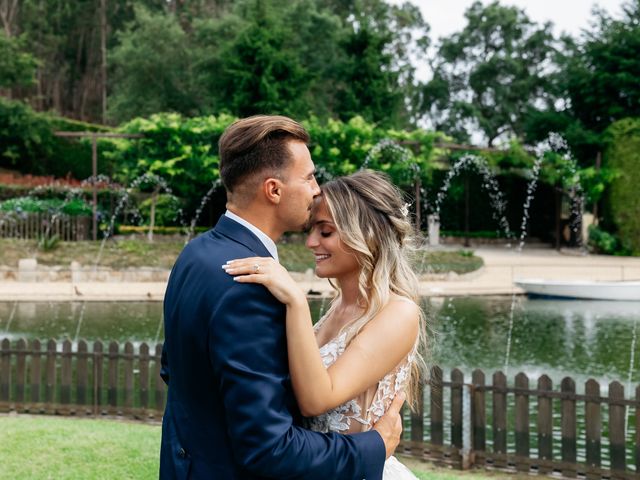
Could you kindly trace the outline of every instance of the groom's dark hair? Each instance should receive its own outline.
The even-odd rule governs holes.
[[[225,130],[219,140],[220,176],[223,184],[227,191],[245,199],[252,198],[262,180],[269,176],[282,179],[282,172],[288,165],[291,159],[291,153],[286,144],[292,140],[301,141],[308,145],[309,136],[306,130],[297,122],[287,117],[278,116],[257,115],[235,121]]]

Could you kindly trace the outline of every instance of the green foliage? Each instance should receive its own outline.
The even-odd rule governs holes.
[[[606,132],[607,146],[604,157],[605,165],[621,173],[611,182],[610,205],[614,223],[617,227],[619,236],[623,244],[628,246],[631,252],[636,255],[640,255],[640,195],[638,195],[638,186],[640,182],[640,174],[638,168],[640,164],[640,118],[633,119],[629,118],[618,121],[611,125]]]
[[[0,202],[0,211],[4,212],[27,213],[60,213],[72,216],[84,216],[92,214],[92,206],[79,199],[64,200],[52,198],[44,199],[28,196],[14,198]]]
[[[35,81],[35,73],[38,62],[32,55],[24,50],[24,40],[17,38],[8,37],[4,31],[0,31],[0,88],[9,88],[32,85]]]
[[[560,109],[551,106],[529,118],[527,127],[529,141],[542,140],[550,130],[561,133],[567,140],[575,156],[583,167],[593,166],[598,152],[602,152],[606,142],[603,133],[612,122],[628,117],[640,117],[640,86],[637,79],[640,75],[640,1],[630,0],[623,3],[623,16],[615,19],[601,9],[595,9],[591,27],[577,39],[565,37],[555,56],[556,72],[551,76],[552,84],[549,88],[553,95],[564,100]]]
[[[405,127],[416,120],[412,110],[415,68],[409,60],[411,55],[419,57],[427,45],[426,26],[417,7],[407,4],[392,6],[381,0],[355,1],[346,14],[339,6],[309,0],[245,0],[216,10],[214,14],[205,14],[203,9],[193,8],[186,14],[171,15],[162,10],[135,8],[135,18],[116,34],[116,44],[109,56],[113,71],[109,109],[112,120],[121,121],[168,110],[189,116],[229,112],[237,117],[260,113],[279,113],[302,119],[314,115],[322,119],[339,118],[345,121],[356,115],[385,126]],[[419,48],[410,53],[413,38],[418,42]]]
[[[187,36],[175,16],[151,12],[144,8],[137,8],[135,21],[128,24],[127,28],[118,34],[119,44],[110,55],[114,71],[113,84],[113,93],[109,100],[109,116],[116,121],[127,120],[135,116],[147,116],[157,112],[174,111],[193,115],[196,111],[196,95],[192,89],[190,72],[192,52],[187,41]]]
[[[590,225],[588,231],[589,247],[597,253],[609,255],[628,255],[631,253],[628,248],[625,247],[619,238],[615,235],[607,232],[594,225]]]
[[[161,194],[157,196],[155,208],[155,226],[165,226],[174,225],[177,221],[180,208],[180,202],[176,196],[168,194]],[[139,210],[144,219],[146,225],[150,225],[150,214],[153,198],[151,197],[140,203]]]
[[[395,117],[401,110],[403,100],[402,93],[393,87],[398,81],[399,74],[391,69],[384,69],[391,64],[391,56],[385,50],[388,39],[365,27],[361,29],[354,29],[343,42],[348,61],[344,63],[341,69],[342,88],[338,90],[337,99],[337,114],[341,119],[345,120],[359,114],[368,120],[386,125],[397,125],[401,123]]]
[[[384,171],[390,175],[396,184],[405,187],[413,185],[417,177],[427,180],[437,152],[433,144],[442,137],[439,134],[422,130],[402,131],[382,128],[367,122],[362,117],[355,117],[346,122],[331,120],[324,122],[314,118],[303,123],[312,137],[311,153],[318,170],[319,181],[325,181],[334,176],[346,175],[358,171],[369,155],[368,168]],[[380,148],[380,142],[391,139],[396,145]],[[397,145],[403,142],[407,145]]]
[[[135,179],[144,174],[155,174],[167,181],[173,193],[185,201],[187,211],[192,212],[196,209],[203,195],[211,188],[212,182],[219,179],[217,145],[218,140],[224,130],[235,118],[226,115],[186,118],[174,113],[152,115],[148,118],[137,118],[123,125],[120,130],[127,133],[143,134],[145,138],[135,139],[110,139],[101,142],[101,151],[104,158],[113,170],[115,178],[124,185],[128,185]]]
[[[54,235],[49,237],[43,236],[38,240],[37,247],[40,251],[46,252],[50,252],[56,249],[59,245],[60,241],[60,237],[58,235]]]
[[[53,1],[31,0],[21,0],[17,2],[3,2],[4,6],[13,3],[19,6],[6,27],[22,35],[26,52],[38,59],[38,87],[12,89],[13,98],[27,99],[40,111],[56,110],[57,114],[84,120],[103,121],[102,102],[103,83],[101,41],[101,25],[104,18],[106,26],[107,67],[111,67],[109,56],[117,42],[117,36],[113,33],[123,29],[125,24],[133,18],[133,5],[141,5],[157,11],[166,9],[166,2],[159,0],[143,0],[115,2],[105,2],[106,10],[103,17],[100,3],[84,0],[57,0]],[[106,81],[110,83],[111,69],[109,68]]]
[[[241,117],[259,113],[268,114],[281,113],[292,116],[307,116],[308,112],[304,96],[309,87],[311,76],[304,66],[300,57],[288,40],[298,27],[295,23],[289,24],[279,19],[279,15],[265,2],[251,2],[247,9],[248,22],[237,35],[221,49],[220,60],[222,66],[221,77],[222,97],[228,99],[226,104],[233,113]]]
[[[0,97],[0,166],[15,168],[20,167],[25,168],[25,171],[37,172],[36,159],[50,156],[53,152],[53,144],[55,140],[51,130],[50,124],[46,116],[35,112],[29,107],[21,102],[13,101]]]
[[[571,112],[588,129],[598,132],[604,131],[613,121],[628,117],[640,117],[640,86],[637,80],[640,74],[640,1],[632,0],[625,3],[622,18],[614,19],[603,10],[595,11],[596,21],[593,30],[584,34],[581,42],[567,52],[565,77],[567,90],[571,100]]]
[[[417,274],[439,274],[451,272],[462,274],[474,271],[482,267],[484,263],[482,258],[474,255],[472,252],[462,250],[453,252],[449,251],[434,251],[432,252],[420,250],[415,252],[412,263]]]
[[[61,212],[67,215],[76,216],[85,216],[92,215],[92,206],[80,199],[75,199],[64,201],[62,205]]]
[[[61,177],[70,175],[78,179],[83,179],[91,176],[91,151],[89,143],[56,137],[53,132],[61,130],[70,131],[99,131],[105,129],[98,126],[54,116],[49,114],[36,112],[30,107],[21,102],[10,100],[0,97],[0,167],[16,169],[23,173],[51,175]]]
[[[146,173],[158,175],[168,182],[173,194],[184,200],[187,217],[195,210],[204,194],[219,177],[217,143],[223,131],[235,118],[227,115],[185,118],[178,114],[157,114],[147,118],[137,118],[122,126],[121,130],[128,133],[139,133],[145,136],[140,139],[109,139],[100,142],[100,150],[103,158],[114,172],[116,178],[122,185],[128,185],[136,178]],[[379,128],[358,116],[346,122],[331,120],[323,122],[316,118],[303,122],[309,131],[312,139],[310,150],[317,167],[319,181],[325,181],[334,176],[352,173],[361,167],[370,151],[383,139],[390,139],[396,142],[408,142],[406,148],[395,145],[389,148],[384,148],[370,158],[369,167],[388,172],[397,184],[404,187],[413,186],[417,177],[427,182],[434,156],[438,153],[433,145],[440,135],[421,130],[401,131]]]
[[[543,65],[549,62],[554,43],[550,23],[539,27],[530,20],[523,11],[515,7],[502,6],[496,0],[487,6],[477,1],[464,13],[468,23],[463,30],[443,40],[440,45],[433,78],[425,87],[423,93],[423,111],[429,114],[436,127],[462,141],[468,141],[471,133],[470,127],[478,127],[484,134],[490,147],[499,136],[507,134],[523,138],[527,116],[536,109],[537,103],[550,100],[547,74]]]

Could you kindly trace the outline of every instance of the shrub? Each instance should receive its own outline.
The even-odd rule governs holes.
[[[638,167],[640,163],[640,118],[632,119],[628,118],[615,122],[607,129],[606,136],[607,146],[604,157],[606,165],[625,174],[617,175],[611,183],[610,206],[613,218],[622,243],[628,246],[632,254],[640,255],[640,195],[638,195],[638,184],[640,184],[640,171]]]
[[[180,204],[178,198],[173,195],[167,194],[161,194],[157,196],[155,210],[155,226],[167,226],[174,225],[177,223],[180,210]],[[146,225],[150,225],[150,215],[153,198],[151,197],[141,202],[139,209],[140,213],[144,219]]]
[[[53,175],[60,178],[70,175],[78,179],[83,179],[91,176],[91,147],[89,142],[61,138],[54,135],[54,131],[98,131],[107,130],[105,127],[71,120],[45,113],[36,112],[27,105],[18,101],[10,100],[0,96],[0,167],[16,169],[23,173]],[[99,162],[100,173],[107,171],[104,162]]]
[[[44,252],[48,252],[56,249],[59,245],[60,241],[60,237],[57,235],[50,236],[52,237],[42,236],[38,241],[38,249]]]
[[[619,238],[615,235],[605,231],[594,225],[590,225],[588,231],[588,244],[591,249],[597,253],[612,255],[628,255],[631,253],[629,249],[625,247]]]
[[[27,196],[15,198],[0,202],[0,211],[6,212],[29,213],[47,213],[60,212],[67,215],[76,216],[81,216],[92,215],[92,206],[79,199],[74,199],[66,201],[59,199],[41,199]]]

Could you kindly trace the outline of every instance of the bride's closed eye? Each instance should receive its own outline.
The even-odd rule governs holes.
[[[325,238],[329,237],[331,236],[333,232],[329,231],[327,232],[320,232],[320,235]]]

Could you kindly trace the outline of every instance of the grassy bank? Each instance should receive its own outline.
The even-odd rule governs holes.
[[[156,479],[158,475],[159,451],[161,430],[159,425],[155,425],[104,419],[79,419],[41,416],[10,416],[2,415],[0,419],[0,480],[28,479],[89,480]],[[494,479],[505,480],[516,477],[476,472],[460,472],[433,467],[422,462],[402,458],[421,480],[481,480]]]
[[[149,267],[169,269],[184,246],[184,238],[156,236],[154,243],[148,243],[144,237],[126,238],[106,241],[103,247],[101,242],[58,242],[54,248],[43,250],[35,240],[0,239],[0,264],[16,269],[20,258],[36,258],[40,264],[67,266],[74,260],[83,265],[94,265],[99,258],[99,265],[116,269],[132,267]],[[467,251],[424,251],[416,252],[414,262],[418,274],[454,272],[460,274],[476,270],[482,266],[482,259]],[[280,259],[284,266],[293,271],[303,272],[314,267],[314,259],[312,254],[304,245],[302,240],[281,242],[278,247]]]

